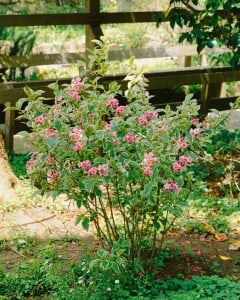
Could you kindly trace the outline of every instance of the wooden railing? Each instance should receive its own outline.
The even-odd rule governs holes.
[[[190,67],[190,63],[192,55],[197,55],[195,46],[176,46],[174,47],[163,47],[147,49],[135,49],[120,51],[110,51],[108,54],[108,60],[121,60],[134,56],[138,58],[177,57],[184,56],[185,60],[185,68],[169,70],[162,70],[145,74],[149,81],[149,90],[159,90],[165,88],[171,88],[185,85],[200,84],[202,85],[200,100],[202,111],[206,113],[209,108],[226,109],[229,107],[229,102],[235,99],[231,97],[226,98],[221,85],[226,82],[240,81],[240,71],[227,68],[207,68],[202,58],[203,63],[201,67]],[[86,25],[85,38],[86,49],[91,49],[94,45],[92,40],[100,38],[103,34],[101,28],[101,24],[119,23],[154,22],[153,12],[100,13],[100,0],[86,0],[86,13],[74,14],[28,15],[1,16],[0,21],[0,26],[19,26],[64,25],[77,25],[81,24]],[[57,64],[66,64],[73,63],[80,59],[87,60],[87,51],[83,51],[78,53],[71,53],[39,54],[24,56],[0,56],[0,66],[9,68],[12,67],[24,67]],[[47,86],[56,79],[52,80],[25,81],[23,82],[9,82],[0,84],[0,104],[4,104],[7,107],[12,107],[18,99],[25,96],[23,88],[26,84],[33,89],[40,89],[46,91],[46,96],[49,97],[53,96]],[[13,135],[18,131],[15,127],[15,118],[14,111],[10,110],[6,110],[5,115],[5,137],[7,148],[12,150],[13,146]],[[118,80],[124,86],[123,78],[124,74],[120,75],[108,76],[104,79],[104,85],[113,80]],[[209,53],[220,53],[227,50],[222,48],[213,50]],[[71,78],[59,79],[59,84],[69,82]],[[155,105],[164,105],[165,103],[156,102]],[[207,50],[201,54],[206,55]]]

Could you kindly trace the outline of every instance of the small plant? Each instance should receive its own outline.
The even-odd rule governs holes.
[[[91,56],[90,67],[94,67],[90,78],[74,78],[71,83],[60,88],[56,82],[49,86],[55,93],[55,104],[51,106],[44,102],[41,91],[34,91],[26,87],[27,98],[20,99],[17,104],[17,108],[22,114],[21,118],[27,120],[27,124],[32,130],[31,136],[32,144],[36,151],[27,163],[28,173],[32,180],[40,186],[42,194],[52,189],[54,195],[65,193],[77,203],[78,207],[84,206],[86,211],[77,218],[76,223],[80,223],[87,231],[92,222],[104,247],[111,255],[101,252],[98,262],[106,269],[110,268],[116,271],[125,265],[125,259],[133,261],[151,258],[160,249],[165,235],[174,223],[175,219],[180,217],[189,197],[199,193],[201,185],[189,167],[200,160],[206,159],[203,151],[210,142],[210,138],[223,123],[223,119],[215,113],[210,115],[201,122],[198,117],[199,104],[188,95],[184,102],[174,111],[169,108],[156,110],[149,103],[150,96],[146,89],[147,85],[146,80],[142,75],[135,72],[133,62],[131,66],[132,71],[126,78],[128,88],[124,93],[117,82],[111,82],[106,88],[101,82],[106,70],[105,51],[101,42],[95,41],[98,45]],[[117,97],[123,95],[126,105],[121,105]],[[109,262],[112,254],[113,261]]]
[[[17,177],[26,177],[27,173],[26,166],[27,161],[29,160],[30,156],[29,154],[16,154],[12,152],[9,152],[8,155],[9,161],[11,166],[13,170],[13,171]]]

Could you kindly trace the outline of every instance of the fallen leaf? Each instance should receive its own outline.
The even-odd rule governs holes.
[[[204,227],[204,228],[206,232],[206,233],[213,234],[214,234],[215,230],[214,230],[213,226],[212,226],[208,224],[207,223]]]
[[[220,259],[226,261],[227,260],[231,260],[233,258],[230,257],[219,255]]]
[[[240,240],[235,240],[237,241],[234,241],[230,244],[229,249],[229,250],[234,251],[239,251],[240,249]]]
[[[228,238],[226,234],[224,233],[216,233],[214,236],[214,237],[217,241],[222,242],[228,240]]]

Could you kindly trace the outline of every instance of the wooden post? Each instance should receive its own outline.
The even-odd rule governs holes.
[[[94,43],[91,41],[95,39],[100,39],[100,38],[103,34],[102,30],[101,29],[100,24],[97,24],[93,23],[95,24],[90,24],[85,26],[85,31],[86,55],[86,62],[88,65],[88,56],[90,51],[94,48]],[[86,11],[87,13],[91,13],[94,19],[94,13],[95,15],[100,13],[100,0],[86,0]]]
[[[15,121],[15,111],[10,109],[14,106],[12,102],[6,102],[5,105],[6,109],[5,114],[5,140],[6,148],[9,150],[13,150],[14,139],[14,135],[15,127],[14,129]]]
[[[225,86],[223,82],[217,83],[211,83],[205,82],[202,87],[201,98],[201,111],[206,115],[209,109],[209,100],[213,98],[220,98],[224,96],[225,92],[224,86]]]
[[[203,67],[207,67],[208,66],[207,55],[206,54],[202,54],[201,56],[200,54],[200,65]]]
[[[191,67],[192,65],[192,56],[185,56],[184,59],[184,67]]]

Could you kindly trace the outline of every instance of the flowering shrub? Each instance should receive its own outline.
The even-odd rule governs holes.
[[[190,196],[199,190],[200,184],[191,171],[191,165],[201,159],[205,159],[203,150],[209,139],[221,122],[217,115],[211,115],[202,121],[198,119],[199,106],[189,95],[175,111],[169,108],[156,110],[149,102],[150,96],[146,90],[147,84],[143,75],[135,73],[127,76],[128,87],[124,94],[116,82],[111,82],[107,88],[102,85],[100,76],[96,76],[92,79],[85,78],[74,78],[70,84],[59,87],[57,83],[51,85],[55,95],[55,104],[49,105],[41,96],[41,91],[33,91],[26,86],[27,98],[20,99],[17,106],[32,131],[31,142],[36,150],[27,164],[28,172],[34,182],[40,185],[42,192],[52,190],[56,194],[65,193],[71,199],[75,200],[79,208],[84,206],[85,210],[77,219],[87,231],[90,223],[94,224],[98,235],[106,249],[116,249],[115,253],[132,259],[141,257],[142,252],[147,249],[154,253],[166,233],[171,227],[175,219],[179,217]],[[124,95],[127,105],[122,105],[118,99],[117,95]]]

